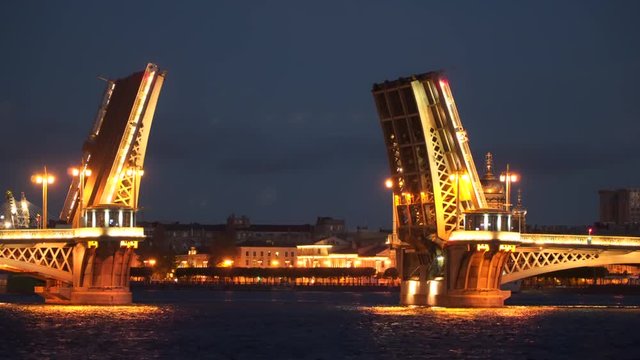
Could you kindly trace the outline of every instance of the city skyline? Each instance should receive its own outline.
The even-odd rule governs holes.
[[[82,145],[92,124],[104,85],[96,76],[122,78],[152,60],[168,71],[167,82],[160,98],[140,196],[145,220],[218,223],[233,212],[261,223],[306,223],[321,215],[346,219],[349,226],[390,227],[390,195],[383,186],[389,170],[370,88],[373,83],[408,74],[444,68],[452,88],[481,176],[484,153],[493,152],[499,172],[508,162],[522,177],[523,196],[530,224],[587,224],[597,220],[598,189],[638,186],[637,122],[639,110],[631,106],[639,91],[632,86],[640,77],[638,47],[629,47],[639,29],[632,16],[639,5],[632,3],[607,4],[574,2],[555,5],[549,2],[539,5],[469,4],[464,8],[439,4],[343,4],[331,6],[298,6],[286,3],[253,6],[209,5],[177,10],[166,3],[150,8],[136,3],[130,14],[121,15],[117,3],[94,15],[88,5],[6,5],[0,39],[7,51],[0,73],[4,85],[0,90],[0,119],[5,125],[2,190],[27,193],[30,201],[40,205],[39,189],[31,184],[28,177],[46,164],[59,180],[50,187],[49,213],[57,217],[70,180],[65,171],[79,162]],[[607,133],[602,127],[613,123],[618,127]],[[430,23],[419,20],[431,13]]]

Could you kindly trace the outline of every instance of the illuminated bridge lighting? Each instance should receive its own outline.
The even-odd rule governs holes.
[[[458,241],[463,242],[476,242],[499,241],[523,245],[546,246],[587,246],[595,248],[622,247],[640,248],[640,237],[616,236],[565,235],[551,234],[521,234],[517,232],[495,231],[465,231],[459,230],[452,232],[449,241],[454,242]]]
[[[97,238],[103,236],[117,238],[133,238],[144,239],[144,228],[140,227],[110,227],[108,228],[86,228],[64,229],[35,229],[13,230],[0,230],[0,240],[67,240],[93,238]]]

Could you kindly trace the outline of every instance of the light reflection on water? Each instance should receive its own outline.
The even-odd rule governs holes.
[[[409,316],[420,316],[431,315],[436,317],[451,318],[465,318],[470,319],[484,317],[493,317],[526,318],[534,316],[540,316],[548,312],[558,309],[558,307],[545,306],[541,307],[509,306],[501,308],[454,308],[432,307],[408,306],[375,306],[371,307],[360,307],[360,311],[367,311],[373,314],[378,315]]]
[[[30,305],[20,304],[0,303],[0,311],[4,309],[11,309],[14,311],[29,313],[38,316],[51,316],[79,318],[86,317],[103,317],[113,319],[122,318],[133,319],[137,317],[143,319],[149,316],[158,315],[163,311],[160,307],[151,305],[113,306],[70,305],[52,305],[42,304]]]
[[[70,306],[35,304],[0,303],[0,358],[125,358],[148,359],[179,358],[262,359],[335,359],[512,358],[516,359],[595,358],[635,358],[639,350],[640,335],[634,330],[640,322],[640,302],[623,306],[583,305],[521,306],[487,309],[456,309],[396,306],[396,297],[383,294],[272,292],[177,292],[138,294],[145,304],[129,306]],[[617,303],[610,298],[601,302]]]

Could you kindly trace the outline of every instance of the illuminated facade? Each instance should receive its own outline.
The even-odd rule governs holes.
[[[355,268],[372,268],[376,269],[376,273],[383,273],[387,268],[396,268],[395,254],[388,245],[373,245],[366,247],[357,249],[351,246],[352,243],[334,237],[315,242],[317,243],[310,245],[298,245],[297,267]]]
[[[198,253],[195,247],[191,247],[186,255],[176,255],[175,258],[176,268],[196,267],[209,267],[210,255],[206,253]]]
[[[282,267],[296,267],[298,249],[294,246],[274,246],[265,242],[255,242],[252,244],[248,243],[237,246],[236,255],[233,265],[235,267],[255,268]]]

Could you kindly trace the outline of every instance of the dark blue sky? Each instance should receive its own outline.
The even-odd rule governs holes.
[[[118,78],[142,69],[149,60],[169,71],[151,133],[141,197],[145,220],[172,220],[220,223],[232,212],[248,215],[254,223],[308,223],[319,215],[345,218],[349,226],[390,227],[389,195],[382,186],[389,169],[370,90],[372,83],[436,69],[446,70],[479,168],[485,151],[492,151],[500,169],[508,162],[521,173],[525,204],[529,209],[530,224],[587,224],[597,219],[598,189],[640,186],[640,105],[640,21],[640,2],[630,1],[433,2],[421,1],[251,2],[229,1],[180,5],[176,2],[21,2],[0,5],[0,120],[3,130],[0,145],[0,188],[26,192],[31,201],[41,204],[39,189],[29,182],[30,175],[46,163],[61,180],[50,189],[50,214],[57,214],[68,187],[66,168],[79,160],[83,141],[89,131],[105,84],[96,75]]]

